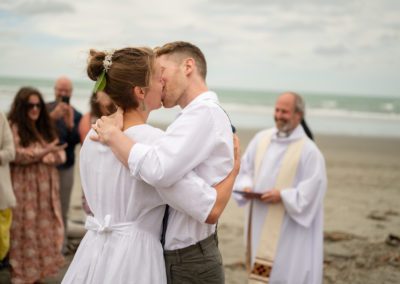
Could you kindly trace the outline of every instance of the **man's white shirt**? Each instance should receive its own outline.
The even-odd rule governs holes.
[[[132,175],[158,188],[164,188],[168,190],[192,170],[210,185],[215,185],[224,179],[232,170],[234,161],[233,150],[233,142],[231,126],[228,116],[218,104],[218,99],[215,93],[208,91],[198,96],[182,110],[175,121],[169,126],[164,136],[153,146],[137,143],[131,149],[128,161],[129,168]],[[198,221],[186,214],[176,210],[171,210],[170,212],[166,237],[165,249],[170,250],[184,248],[208,237],[215,231],[215,225],[209,225]],[[203,208],[199,204],[192,209],[203,212],[212,208]],[[185,190],[197,190],[194,188],[188,188]]]

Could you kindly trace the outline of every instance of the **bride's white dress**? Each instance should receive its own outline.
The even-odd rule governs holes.
[[[109,148],[97,142],[92,141],[87,137],[82,147],[80,155],[80,170],[82,186],[88,203],[95,217],[88,217],[85,225],[88,230],[82,241],[62,282],[63,284],[72,283],[110,283],[114,284],[121,283],[155,283],[159,284],[166,283],[165,268],[162,247],[160,243],[161,225],[165,209],[164,202],[154,188],[141,181],[130,176],[129,172],[117,159]],[[162,131],[147,125],[138,125],[125,130],[125,134],[139,142],[147,144],[152,144],[162,135]],[[91,131],[88,136],[95,133]]]

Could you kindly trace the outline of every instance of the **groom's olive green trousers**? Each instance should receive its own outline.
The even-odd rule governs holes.
[[[186,248],[168,251],[164,251],[164,255],[167,275],[167,284],[173,284],[223,284],[224,282],[224,271],[221,254],[218,248],[218,243],[216,234],[214,234],[197,243]]]

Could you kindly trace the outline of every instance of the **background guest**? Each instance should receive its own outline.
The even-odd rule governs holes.
[[[28,87],[23,87],[18,92],[15,97],[8,117],[13,135],[16,152],[15,160],[11,165],[11,176],[17,204],[13,212],[13,220],[11,228],[11,246],[10,251],[11,283],[34,283],[46,277],[57,273],[63,264],[63,257],[61,253],[61,248],[63,240],[63,227],[59,195],[59,178],[56,166],[64,162],[66,158],[64,150],[66,145],[59,145],[55,129],[47,111],[42,96],[38,90]]]
[[[55,101],[48,104],[47,107],[50,112],[50,116],[56,124],[56,127],[60,143],[67,143],[66,154],[66,162],[58,166],[60,181],[60,193],[62,213],[62,217],[65,229],[63,248],[62,250],[65,255],[67,252],[67,224],[67,217],[70,204],[70,200],[74,179],[75,146],[80,143],[80,138],[78,130],[78,126],[82,115],[74,107],[70,105],[70,100],[72,96],[73,87],[72,82],[68,77],[61,77],[56,80],[54,89],[55,91]]]
[[[7,120],[4,114],[0,111],[0,262],[4,259],[9,249],[10,243],[10,233],[9,233],[12,217],[12,212],[11,207],[16,206],[16,200],[13,192],[10,175],[9,162],[15,158],[15,149],[11,131]]]

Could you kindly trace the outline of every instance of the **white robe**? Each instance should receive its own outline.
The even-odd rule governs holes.
[[[216,198],[216,191],[192,172],[187,175],[171,188],[158,190],[142,181],[131,176],[128,169],[121,164],[108,147],[86,138],[80,153],[80,170],[82,186],[89,206],[94,214],[94,218],[88,218],[85,226],[89,229],[84,237],[64,278],[62,283],[110,283],[114,284],[137,283],[166,283],[165,267],[162,247],[160,243],[161,225],[165,209],[164,203],[168,203],[176,209],[184,212],[200,222],[204,222],[213,206]],[[136,141],[148,144],[153,144],[164,135],[162,131],[147,125],[138,125],[125,130],[125,134]],[[195,186],[198,190],[187,190]]]
[[[312,140],[307,139],[303,149],[294,182],[294,187],[281,190],[281,196],[285,211],[282,229],[273,268],[270,279],[270,284],[317,284],[322,283],[323,262],[323,200],[327,185],[327,181],[324,158]],[[254,161],[258,143],[262,135],[261,131],[252,139],[242,158],[241,169],[233,189],[242,190],[246,187],[250,187],[256,192],[266,192],[274,187],[277,175],[284,155],[289,143],[306,135],[299,125],[288,138],[277,138],[275,129],[268,148],[261,164],[258,181],[253,185]],[[252,237],[252,265],[257,251],[262,228],[268,208],[268,204],[255,199],[253,208]],[[234,197],[240,206],[245,205],[248,201],[238,194],[233,194]],[[247,223],[245,227],[247,232]]]

